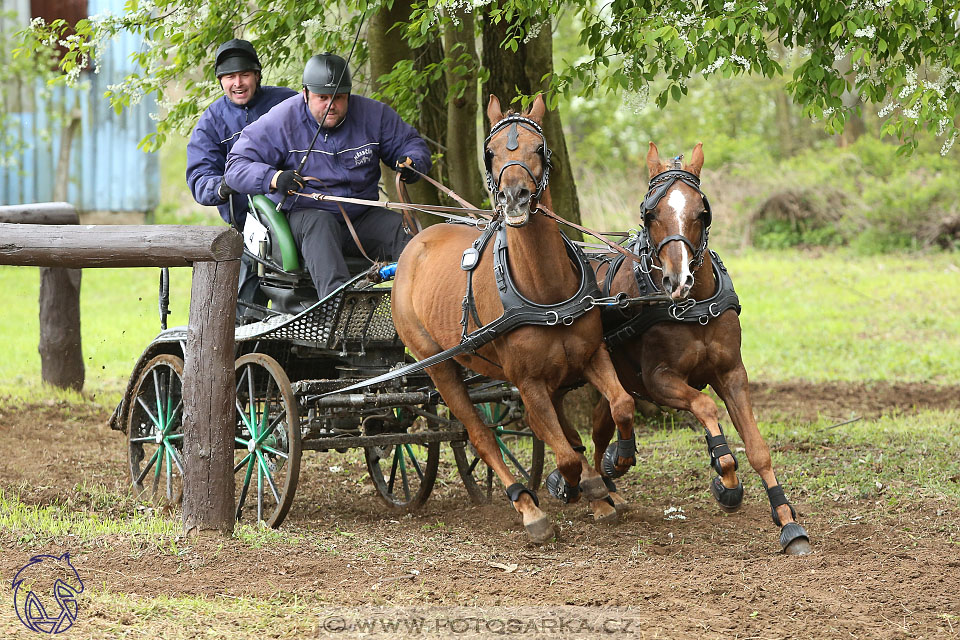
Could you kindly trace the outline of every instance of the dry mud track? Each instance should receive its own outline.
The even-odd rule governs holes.
[[[423,510],[407,517],[386,511],[364,478],[357,456],[307,453],[293,510],[281,530],[287,538],[262,544],[205,538],[176,540],[176,551],[109,538],[71,545],[69,539],[34,546],[7,529],[0,530],[0,575],[8,581],[32,554],[70,551],[79,572],[96,588],[146,598],[165,596],[296,598],[316,604],[316,609],[379,605],[395,607],[534,607],[532,615],[587,609],[621,617],[620,608],[629,606],[629,625],[590,634],[546,635],[542,637],[779,638],[960,638],[960,549],[955,542],[960,518],[957,506],[926,502],[908,510],[870,501],[825,502],[816,508],[794,501],[814,543],[815,555],[789,558],[778,552],[777,533],[754,472],[743,474],[748,494],[740,513],[722,514],[707,493],[708,468],[695,477],[661,479],[690,486],[681,521],[666,519],[663,505],[630,482],[623,492],[636,506],[615,526],[595,526],[583,505],[563,506],[542,494],[547,512],[556,517],[559,533],[556,543],[529,545],[515,513],[504,499],[485,506],[470,506],[465,490],[454,481],[440,483]],[[125,436],[106,427],[107,412],[87,406],[47,404],[5,408],[0,416],[0,486],[30,505],[66,504],[96,511],[79,483],[126,491]],[[758,415],[837,419],[927,408],[957,408],[959,390],[907,385],[757,385],[753,386]],[[0,601],[0,633],[24,632],[12,612],[9,588]],[[88,609],[89,630],[113,615]]]

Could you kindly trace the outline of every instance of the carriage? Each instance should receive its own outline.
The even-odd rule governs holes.
[[[478,502],[491,500],[495,477],[468,441],[463,425],[448,412],[426,372],[406,375],[350,393],[330,395],[332,391],[381,375],[411,360],[394,327],[390,307],[391,285],[363,259],[348,260],[354,279],[320,301],[306,271],[302,269],[286,221],[264,195],[251,197],[244,252],[261,266],[261,289],[271,301],[271,309],[244,302],[246,322],[235,327],[236,370],[235,495],[238,521],[257,521],[279,528],[294,501],[302,452],[361,449],[376,493],[391,509],[411,511],[423,505],[433,489],[441,459],[452,460],[471,500]],[[111,427],[127,433],[131,482],[134,488],[164,502],[175,503],[182,497],[182,376],[187,327],[164,328],[138,358],[122,401],[111,418]],[[504,459],[533,490],[541,483],[544,446],[524,423],[517,389],[510,384],[480,376],[469,377],[470,397],[491,427]],[[165,325],[163,291],[161,283],[161,326]]]

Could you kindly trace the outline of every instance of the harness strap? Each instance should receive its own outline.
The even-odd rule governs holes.
[[[577,230],[595,237],[612,249],[616,252],[639,263],[644,259],[642,257],[630,251],[615,243],[611,242],[598,233],[580,225],[567,220],[559,216],[541,204],[537,204],[537,210],[559,223],[564,224]]]
[[[343,393],[418,372],[463,353],[473,352],[504,334],[520,326],[528,325],[553,326],[560,324],[569,326],[578,318],[594,308],[600,292],[586,258],[572,242],[561,234],[568,254],[581,271],[581,284],[577,292],[569,299],[560,303],[547,305],[536,303],[523,297],[512,283],[506,259],[506,227],[500,220],[490,223],[496,228],[497,238],[494,256],[494,266],[498,279],[502,277],[506,290],[500,293],[505,312],[497,319],[462,338],[460,344],[419,361],[349,386],[322,394],[318,398]]]

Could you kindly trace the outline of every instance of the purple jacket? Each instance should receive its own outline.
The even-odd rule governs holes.
[[[241,192],[266,194],[275,202],[281,202],[282,195],[270,192],[270,181],[277,170],[298,169],[305,153],[311,151],[300,175],[318,178],[321,182],[309,181],[304,193],[321,192],[326,194],[378,201],[381,160],[391,168],[409,155],[420,172],[427,173],[431,166],[430,153],[425,143],[414,128],[402,120],[392,108],[378,101],[350,94],[347,114],[338,126],[328,129],[323,127],[311,150],[310,145],[319,125],[309,110],[301,94],[287,99],[254,123],[245,128],[227,159],[226,180],[231,187]],[[311,208],[339,213],[338,203],[289,195],[282,209]],[[342,204],[352,219],[370,208],[365,205]]]
[[[219,197],[217,191],[223,177],[228,153],[239,138],[240,130],[266,113],[273,107],[292,95],[297,95],[294,90],[282,87],[261,86],[246,105],[238,106],[224,96],[212,103],[201,116],[188,142],[186,178],[188,185],[197,203],[207,206],[217,206],[221,216],[226,222],[230,222],[230,203]],[[238,194],[231,197],[237,223],[242,230],[248,205],[246,195]]]

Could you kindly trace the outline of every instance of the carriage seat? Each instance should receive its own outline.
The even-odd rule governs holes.
[[[276,210],[274,203],[264,195],[250,196],[250,208],[244,230],[244,252],[263,264],[264,274],[261,279],[260,289],[272,303],[272,308],[283,313],[298,313],[317,302],[319,297],[293,238],[288,221],[283,213]],[[363,257],[344,256],[351,276],[367,271],[371,264]]]

